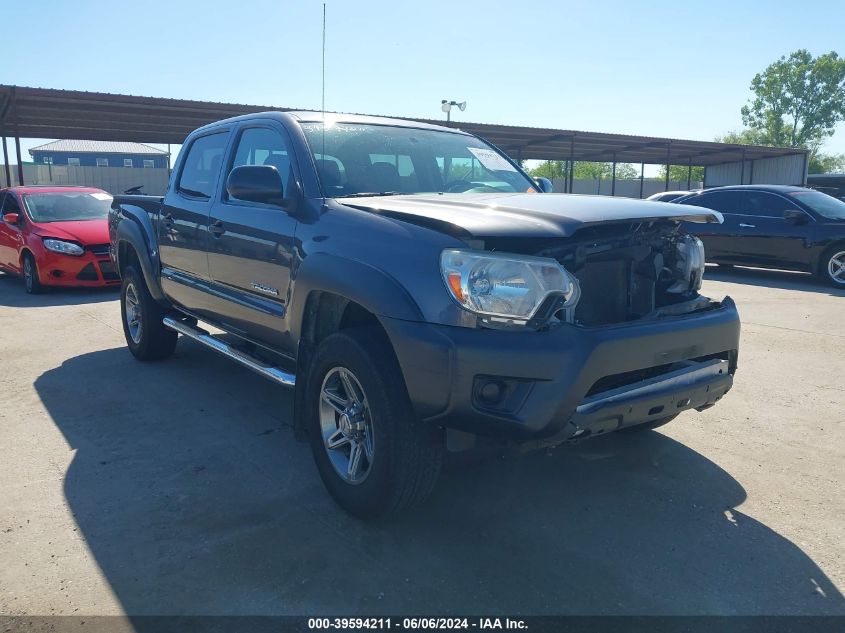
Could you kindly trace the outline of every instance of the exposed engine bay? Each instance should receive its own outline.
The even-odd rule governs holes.
[[[536,328],[551,327],[562,322],[588,327],[622,323],[649,317],[693,312],[714,306],[713,302],[699,294],[704,266],[704,251],[700,241],[686,232],[676,222],[649,222],[629,224],[606,224],[587,227],[578,231],[570,238],[548,241],[541,245],[533,240],[485,239],[485,248],[525,254],[555,259],[579,281],[580,297],[575,307],[560,309],[561,302],[552,297],[536,312],[531,324]]]

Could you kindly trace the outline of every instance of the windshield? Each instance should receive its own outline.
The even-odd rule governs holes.
[[[78,192],[31,193],[22,195],[28,215],[33,222],[40,223],[66,221],[98,220],[106,218],[112,201],[112,196],[104,192]]]
[[[817,213],[827,218],[834,219],[845,219],[845,202],[821,192],[808,190],[791,193],[790,195],[798,201],[804,204]]]
[[[535,184],[499,152],[476,137],[454,133],[405,127],[346,123],[326,124],[324,139],[322,122],[312,122],[302,126],[313,154],[324,193],[329,197],[345,197],[359,195],[409,194],[439,192],[462,193],[498,192],[537,192]]]

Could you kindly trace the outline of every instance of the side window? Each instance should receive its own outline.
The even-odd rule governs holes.
[[[743,195],[741,191],[715,191],[704,193],[684,201],[683,204],[700,206],[728,214],[737,214],[742,213],[743,201]]]
[[[758,216],[783,217],[786,210],[798,210],[797,206],[780,196],[767,192],[749,191],[747,195],[747,202],[744,214]]]
[[[229,132],[211,134],[197,138],[191,145],[186,156],[182,169],[177,187],[180,192],[188,196],[208,199],[212,197],[219,172]]]
[[[276,167],[281,177],[285,196],[294,182],[290,148],[281,134],[274,130],[267,128],[247,128],[241,133],[231,168],[247,165],[262,165]]]
[[[0,208],[0,214],[4,215],[7,213],[20,213],[21,209],[15,196],[11,193],[7,193],[3,199],[2,204],[2,208]]]

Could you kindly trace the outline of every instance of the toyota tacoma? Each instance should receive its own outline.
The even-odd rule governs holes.
[[[721,223],[719,212],[697,207],[605,197],[552,194],[549,181],[531,178],[498,148],[460,130],[401,120],[304,112],[268,112],[229,119],[195,130],[184,143],[164,197],[116,196],[109,217],[110,253],[122,279],[121,305],[124,334],[131,353],[143,362],[171,356],[180,333],[293,390],[295,437],[310,442],[319,474],[333,498],[348,512],[363,518],[388,514],[421,502],[434,488],[445,453],[491,442],[530,448],[547,447],[612,432],[655,428],[687,410],[709,408],[730,389],[737,364],[739,318],[732,299],[712,300],[699,294],[704,268],[703,246],[681,223]]]

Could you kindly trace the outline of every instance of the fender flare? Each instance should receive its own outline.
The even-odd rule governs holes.
[[[377,317],[388,317],[412,321],[424,320],[420,307],[402,284],[388,273],[362,261],[326,253],[315,253],[304,259],[296,271],[292,282],[290,308],[290,331],[294,341],[300,341],[307,316],[306,311],[309,298],[315,292],[331,293],[357,303]]]
[[[158,274],[160,270],[160,262],[155,233],[147,211],[140,207],[124,203],[120,205],[121,220],[117,223],[115,239],[115,256],[118,270],[122,271],[127,262],[121,260],[121,243],[127,243],[134,249],[137,255],[143,276],[152,297],[158,302],[165,303],[166,298],[162,290]]]

